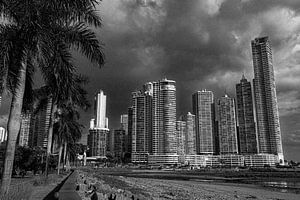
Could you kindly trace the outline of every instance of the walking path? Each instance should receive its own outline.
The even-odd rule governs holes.
[[[76,191],[76,185],[78,173],[77,171],[74,171],[67,179],[59,191],[59,200],[82,200]]]

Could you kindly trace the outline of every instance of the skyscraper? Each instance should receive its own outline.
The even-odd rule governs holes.
[[[200,154],[212,154],[214,153],[214,149],[213,120],[213,114],[212,109],[214,108],[213,105],[213,94],[211,91],[203,90],[195,93],[194,93],[192,98],[193,100],[193,111],[195,115],[196,129],[196,145],[197,153]]]
[[[32,118],[30,122],[30,132],[28,142],[30,147],[34,147],[37,146],[45,148],[47,148],[48,137],[48,133],[50,121],[51,113],[52,102],[52,98],[48,98],[46,103],[41,105],[37,113],[31,116]]]
[[[105,128],[96,128],[92,129],[89,129],[88,142],[87,140],[88,148],[88,155],[94,157],[99,157],[106,156],[107,152],[107,135],[109,132],[109,130]]]
[[[225,96],[218,100],[217,106],[218,114],[218,126],[219,124],[218,132],[219,138],[220,154],[237,154],[238,152],[237,136],[236,121],[235,108],[235,104],[234,99],[229,97],[226,94]]]
[[[185,146],[186,130],[186,122],[184,121],[176,121],[176,129],[177,145],[177,154],[180,155],[184,155],[185,153]]]
[[[255,127],[252,97],[251,83],[247,81],[247,79],[243,76],[240,82],[236,86],[237,108],[239,135],[238,133],[239,141],[240,153],[243,154],[253,154],[257,153],[257,144]]]
[[[4,127],[0,127],[0,143],[1,143],[7,140],[7,136],[6,129]]]
[[[114,153],[115,159],[116,157],[119,161],[120,160],[124,158],[125,150],[125,130],[121,129],[117,129],[119,130],[114,130]]]
[[[145,84],[144,88],[149,94],[152,98],[152,155],[167,154],[177,154],[176,123],[176,82],[172,80],[165,79]]]
[[[168,157],[174,160],[178,159],[177,148],[176,125],[176,90],[175,81],[163,79],[162,80],[151,82],[144,84],[143,89],[139,91],[133,92],[132,121],[132,131],[132,161],[134,162],[145,159],[146,162],[146,156],[141,157],[143,155],[150,155],[155,159],[164,159]],[[140,158],[136,157],[140,156]]]
[[[30,125],[31,123],[31,113],[29,112],[24,112],[23,114],[22,112],[21,119],[21,125],[19,137],[19,145],[22,146],[28,146],[29,142]]]
[[[95,112],[95,127],[100,128],[107,128],[106,108],[106,96],[102,90],[100,90],[95,96],[95,108],[94,106]]]
[[[125,135],[128,135],[128,114],[122,114],[120,118],[120,121],[121,129],[125,131]]]
[[[128,126],[129,120],[128,114],[122,114],[120,118],[120,125],[121,125],[120,129],[125,131],[124,136],[124,149],[125,147],[124,153],[129,153],[128,148],[129,150],[129,146],[130,144],[128,143],[131,143],[131,140],[129,140],[128,130]]]
[[[195,155],[196,153],[196,134],[195,119],[195,115],[194,115],[189,112],[188,113],[186,116],[186,130],[185,147],[185,154],[191,155]]]
[[[279,159],[283,160],[283,153],[281,135],[278,108],[275,82],[271,46],[268,37],[260,37],[262,38],[257,38],[251,41],[253,61],[254,71],[254,81],[253,79],[254,91],[255,103],[256,111],[257,129],[259,153],[269,153],[278,155]]]
[[[145,162],[147,161],[147,157],[149,154],[151,150],[151,114],[152,114],[151,109],[151,98],[148,94],[143,91],[137,91],[132,93],[132,99],[133,103],[132,110],[132,161],[135,162]]]
[[[87,142],[89,149],[89,156],[106,156],[107,152],[107,144],[110,132],[108,128],[108,120],[106,116],[106,96],[102,90],[100,90],[95,96],[95,102],[94,109],[95,119],[91,119],[90,124],[90,126],[88,138],[88,142]]]
[[[132,134],[133,118],[133,109],[134,108],[130,107],[128,109],[128,131],[127,146],[128,144],[127,148],[127,152],[130,153],[132,152]]]

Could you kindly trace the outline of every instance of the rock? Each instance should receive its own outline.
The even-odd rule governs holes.
[[[252,195],[249,195],[244,198],[248,199],[257,199],[257,197]]]

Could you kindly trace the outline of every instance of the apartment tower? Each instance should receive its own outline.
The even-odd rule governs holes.
[[[90,126],[88,138],[89,156],[97,157],[106,156],[107,152],[108,145],[107,145],[110,132],[108,128],[108,120],[106,116],[106,96],[102,90],[100,90],[97,94],[96,92],[95,98],[94,111],[95,119],[91,119],[90,124]]]
[[[137,91],[132,93],[132,162],[146,162],[148,156],[151,151],[151,121],[152,123],[151,116],[152,115],[151,108],[151,96],[147,93],[143,91]]]
[[[237,106],[238,130],[239,134],[238,135],[240,151],[241,154],[256,154],[257,152],[257,140],[256,136],[253,107],[252,94],[251,83],[247,81],[243,74],[241,81],[236,86],[236,94]]]
[[[220,154],[237,154],[238,152],[237,131],[236,124],[235,103],[234,99],[229,97],[230,96],[224,95],[226,96],[222,97],[218,100],[217,107],[218,112],[217,115],[218,124],[219,148]]]
[[[152,97],[152,155],[162,155],[166,154],[168,155],[172,154],[176,155],[177,153],[176,123],[176,82],[172,80],[165,79],[145,84],[144,87]]]
[[[193,94],[192,98],[193,106],[193,114],[195,114],[196,134],[196,146],[197,154],[213,154],[214,152],[214,145],[213,124],[214,126],[213,119],[213,94],[211,91],[203,90],[197,92]]]
[[[276,91],[274,72],[273,66],[272,55],[272,51],[270,43],[268,37],[260,37],[262,38],[257,38],[251,41],[253,61],[254,71],[254,81],[253,79],[256,113],[257,129],[259,153],[267,153],[274,154],[278,155],[280,160],[283,161],[283,153],[281,135]]]
[[[190,155],[196,155],[196,132],[195,119],[195,115],[194,115],[189,112],[188,112],[185,119],[186,123],[186,130],[185,147],[185,154]]]

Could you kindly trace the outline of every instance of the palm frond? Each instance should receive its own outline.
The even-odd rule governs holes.
[[[99,15],[98,15],[96,11],[96,6],[101,2],[98,0],[54,0],[50,1],[46,1],[44,5],[45,5],[45,10],[54,10],[57,17],[53,20],[63,19],[64,22],[72,22],[74,23],[83,22],[87,23],[96,27],[100,27],[101,25],[101,19]]]
[[[61,35],[59,36],[65,40],[67,44],[71,44],[72,45],[90,60],[96,63],[101,67],[104,63],[104,59],[105,59],[102,46],[96,36],[96,34],[83,23],[78,23],[72,26],[66,26],[59,31]]]

